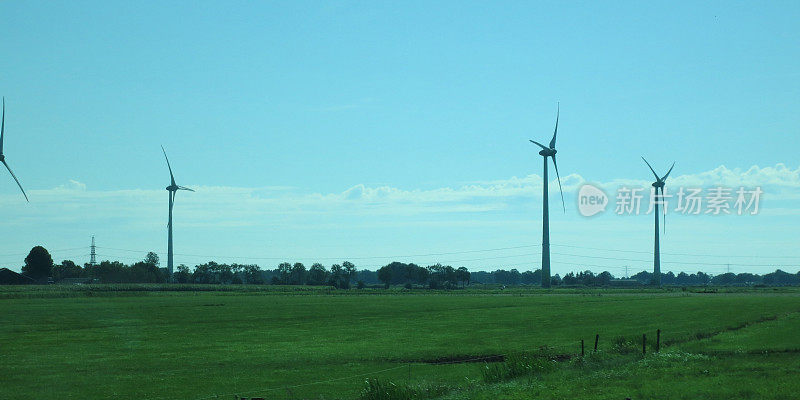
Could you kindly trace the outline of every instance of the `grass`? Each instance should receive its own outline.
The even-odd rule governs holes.
[[[794,289],[736,291],[712,294],[659,290],[622,291],[584,290],[547,291],[526,289],[437,292],[390,290],[340,291],[316,288],[227,286],[213,291],[167,290],[157,285],[87,285],[83,287],[35,287],[0,289],[0,399],[54,398],[73,399],[108,397],[148,399],[197,399],[216,395],[295,399],[308,398],[512,398],[639,397],[682,398],[684,392],[707,398],[718,392],[735,397],[752,392],[752,397],[776,397],[800,388],[789,378],[799,370],[796,353],[752,354],[747,351],[799,349],[797,335],[800,292]],[[614,343],[641,343],[642,332],[654,338],[656,329],[662,329],[662,340],[675,343],[661,355],[642,358],[639,352],[614,351]],[[755,383],[768,379],[787,388],[767,391],[744,387],[745,366],[764,372]],[[556,368],[541,368],[537,361],[513,356],[517,354],[539,354],[543,345],[548,354],[561,355]],[[580,358],[580,339],[585,339],[587,351],[599,333],[601,354]],[[456,361],[505,354],[505,363],[460,362]],[[368,397],[393,386],[395,396]],[[723,350],[740,348],[748,350],[723,354]],[[487,374],[486,365],[499,370]],[[709,336],[697,341],[698,332]],[[718,385],[733,385],[731,391]]]

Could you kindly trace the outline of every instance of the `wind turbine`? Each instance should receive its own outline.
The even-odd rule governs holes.
[[[29,202],[28,198],[21,185],[19,181],[5,160],[5,156],[3,153],[4,124],[5,105],[4,96],[2,99],[2,122],[0,122],[0,161],[4,165],[11,175],[19,187],[23,194],[27,202]]]
[[[559,189],[561,193],[562,205],[565,213],[565,205],[556,160],[556,155],[557,151],[555,147],[560,108],[560,104],[557,110],[557,117],[553,136],[548,147],[532,140],[531,142],[541,147],[539,154],[543,156],[543,223],[542,246],[542,260],[541,264],[542,280],[542,288],[548,288],[551,286],[550,275],[550,254],[549,231],[548,188],[548,157],[552,157],[559,185]]]
[[[674,167],[675,163],[674,162],[668,171],[663,177],[659,177],[647,160],[643,156],[642,158],[655,176],[656,181],[651,184],[655,189],[654,205],[655,223],[654,255],[654,279],[653,281],[655,285],[661,286],[660,257],[659,226],[659,201],[655,199],[659,197],[658,193],[660,189],[661,195],[660,197],[663,202],[664,194],[664,190],[665,182]],[[664,210],[666,218],[666,206]]]
[[[168,253],[167,257],[169,277],[171,282],[173,275],[173,233],[172,214],[175,195],[178,190],[185,190],[195,192],[192,189],[177,185],[167,156],[163,146],[161,146],[169,169],[171,182],[166,188],[169,193],[169,203],[168,226]]]

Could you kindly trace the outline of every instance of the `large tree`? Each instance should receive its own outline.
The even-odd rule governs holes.
[[[26,275],[36,280],[43,280],[51,276],[53,265],[53,261],[51,256],[45,248],[41,246],[34,246],[25,260],[25,264],[22,269],[22,272]]]

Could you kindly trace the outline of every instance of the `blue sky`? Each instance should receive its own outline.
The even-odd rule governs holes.
[[[622,265],[645,270],[652,239],[652,215],[579,217],[574,203],[578,185],[585,181],[597,183],[611,194],[619,184],[649,184],[650,174],[639,157],[644,154],[660,171],[677,162],[669,184],[764,185],[762,212],[756,216],[669,216],[664,246],[666,269],[721,273],[732,262],[731,270],[772,271],[774,265],[798,265],[800,174],[797,147],[800,128],[800,6],[797,2],[747,3],[536,2],[165,2],[141,4],[114,1],[65,3],[0,1],[1,94],[7,98],[5,155],[32,199],[26,205],[8,174],[0,174],[1,265],[16,269],[32,245],[45,245],[57,260],[68,258],[85,263],[90,235],[97,235],[100,257],[133,262],[150,250],[166,253],[167,173],[159,145],[166,147],[179,183],[196,189],[197,193],[178,193],[175,215],[176,263],[196,264],[211,259],[275,266],[280,260],[331,263],[353,258],[358,266],[372,268],[392,260],[448,263],[473,269],[537,268],[541,226],[541,158],[528,140],[549,141],[558,101],[561,105],[558,161],[567,199],[567,213],[553,213],[551,220],[555,273],[587,268],[621,275]]]

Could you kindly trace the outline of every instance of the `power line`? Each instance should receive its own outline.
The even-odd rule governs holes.
[[[755,258],[753,257],[764,258],[789,259],[800,259],[800,256],[772,256],[754,255],[746,256],[748,255],[713,254],[703,253],[705,254],[687,253],[675,253],[661,252],[662,255],[690,256],[695,257],[715,257],[724,258],[728,257],[733,258]],[[643,254],[652,254],[652,251],[638,251],[632,250],[612,249],[589,247],[572,245],[556,244],[551,244],[551,246],[555,246],[575,248],[600,251],[604,251],[621,252]]]

